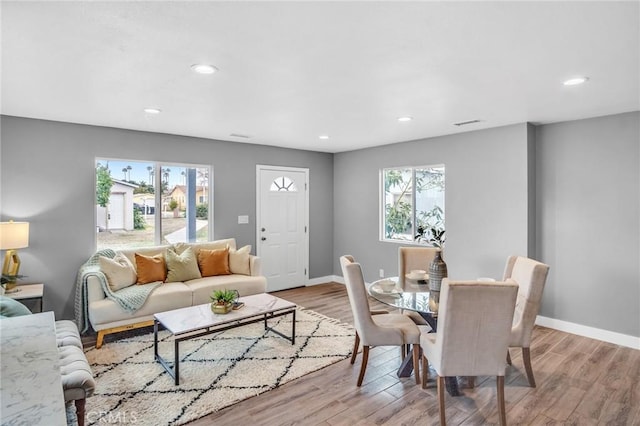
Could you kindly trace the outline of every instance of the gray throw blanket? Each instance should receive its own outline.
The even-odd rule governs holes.
[[[97,252],[88,259],[80,268],[77,277],[75,293],[75,321],[82,334],[89,329],[88,303],[87,298],[88,297],[87,282],[89,277],[94,276],[99,280],[106,297],[114,301],[127,312],[134,312],[141,308],[152,291],[162,283],[156,282],[143,285],[133,285],[114,292],[109,287],[106,276],[100,271],[99,264],[99,256],[113,258],[117,255],[112,249],[105,249]]]

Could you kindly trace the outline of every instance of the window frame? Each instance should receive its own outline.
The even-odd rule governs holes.
[[[418,213],[416,210],[416,203],[415,178],[417,170],[432,169],[442,168],[445,179],[445,189],[442,196],[443,200],[442,207],[443,220],[442,218],[443,229],[446,229],[445,212],[446,210],[444,205],[446,201],[446,168],[444,163],[416,166],[404,166],[382,167],[379,172],[379,241],[387,243],[391,243],[407,245],[434,247],[435,245],[425,240],[420,241],[415,238],[417,231],[416,225]],[[386,172],[392,170],[405,171],[410,170],[412,183],[411,200],[411,233],[414,237],[410,240],[391,238],[386,237],[386,203],[385,176]]]

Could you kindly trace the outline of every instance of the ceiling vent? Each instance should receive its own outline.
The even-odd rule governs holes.
[[[236,137],[239,138],[250,139],[250,136],[241,134],[233,133],[229,135],[232,137]]]
[[[482,122],[480,121],[482,120],[475,119],[473,120],[464,121],[453,123],[456,126],[461,126],[473,124]]]

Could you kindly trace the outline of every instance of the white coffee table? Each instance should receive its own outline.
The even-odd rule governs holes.
[[[205,304],[154,314],[154,357],[174,379],[176,385],[179,385],[179,342],[205,335],[264,321],[265,329],[274,332],[295,344],[296,304],[265,293],[238,298],[240,302],[244,302],[245,306],[238,310],[233,310],[226,314],[214,314],[210,308],[210,304]],[[173,366],[158,354],[158,331],[160,323],[174,336],[174,357]],[[267,320],[289,314],[293,316],[291,338],[267,325]]]

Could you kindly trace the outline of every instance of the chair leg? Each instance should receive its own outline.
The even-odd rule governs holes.
[[[413,360],[414,372],[416,383],[416,384],[420,384],[421,383],[420,378],[420,345],[414,343],[413,348]]]
[[[530,355],[530,348],[526,347],[528,348],[523,347],[522,350],[523,360],[527,376],[530,386],[535,388],[537,386],[536,385],[532,369]]]
[[[357,387],[361,386],[364,376],[365,373],[368,360],[369,352],[369,346],[363,346],[363,354],[360,372],[357,383]]]
[[[355,336],[355,340],[351,358],[350,363],[353,365],[356,359],[359,346],[360,342],[360,339],[358,334],[356,331]]]
[[[504,386],[504,376],[497,376],[497,390],[498,408],[499,422],[500,426],[506,426],[506,413],[505,409]]]
[[[439,407],[440,422],[441,426],[446,426],[445,409],[445,401],[444,403],[445,395],[445,378],[441,376],[437,376],[437,388]]]
[[[422,384],[421,389],[426,389],[427,387],[427,383],[429,375],[428,362],[427,358],[423,354],[422,359],[421,367],[422,373]]]
[[[508,365],[512,365],[512,361],[510,355],[509,349],[507,349],[507,355],[506,360]]]
[[[468,386],[472,389],[475,388],[475,376],[468,376],[467,379]]]
[[[79,400],[75,400],[76,413],[78,424],[78,426],[84,426],[85,422],[85,405],[86,399],[81,399]]]

